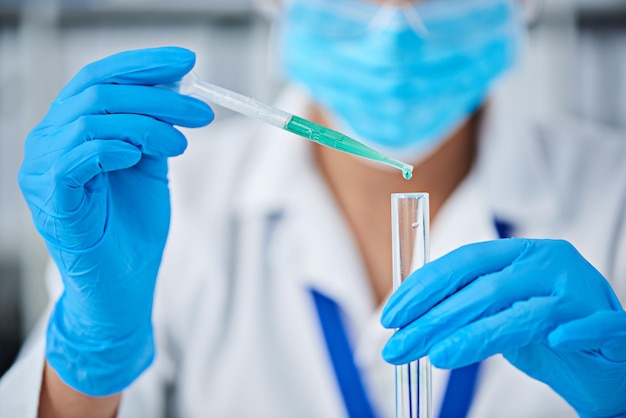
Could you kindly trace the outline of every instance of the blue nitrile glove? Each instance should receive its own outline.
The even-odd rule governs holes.
[[[403,364],[428,355],[434,365],[443,368],[457,368],[477,362],[500,352],[509,362],[532,377],[548,384],[577,410],[579,414],[597,417],[609,417],[626,413],[626,315],[608,282],[567,241],[508,239],[468,245],[426,265],[412,274],[391,297],[383,311],[382,324],[388,328],[401,328],[389,339],[382,355],[390,363]]]
[[[207,104],[152,85],[178,80],[194,67],[195,54],[182,48],[162,48],[123,52],[85,66],[60,93],[43,119],[26,140],[24,161],[19,173],[19,183],[31,211],[33,220],[61,274],[65,290],[52,311],[47,333],[46,358],[64,382],[79,391],[92,396],[103,396],[121,391],[131,383],[151,364],[155,352],[151,319],[155,282],[168,232],[170,217],[167,158],[181,154],[186,149],[186,138],[172,126],[199,127],[212,122],[213,113]]]

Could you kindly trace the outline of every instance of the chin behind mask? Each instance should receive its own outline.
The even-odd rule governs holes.
[[[289,79],[304,86],[314,101],[330,112],[330,118],[339,129],[368,145],[398,159],[414,163],[422,160],[468,119],[482,103],[495,80],[514,64],[519,53],[522,22],[511,0],[433,0],[416,3],[377,4],[358,0],[288,0],[283,10],[280,33],[283,66]]]

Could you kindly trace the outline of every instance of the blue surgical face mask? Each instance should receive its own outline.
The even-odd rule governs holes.
[[[358,0],[289,0],[283,12],[282,43],[283,64],[288,78],[306,87],[313,100],[329,112],[332,121],[361,141],[396,158],[417,162],[438,146],[481,105],[494,81],[515,62],[518,52],[521,24],[511,0],[434,0],[412,3],[377,4]]]

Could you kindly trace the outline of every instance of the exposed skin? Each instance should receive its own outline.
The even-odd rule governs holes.
[[[80,418],[84,417],[103,418],[108,418],[115,417],[121,400],[121,394],[116,394],[111,396],[98,398],[85,395],[76,391],[72,388],[66,385],[58,376],[55,370],[46,362],[43,375],[42,386],[40,393],[38,416],[44,418]]]
[[[347,154],[337,152],[326,147],[316,146],[314,152],[316,162],[341,209],[355,237],[368,273],[368,278],[377,304],[382,303],[389,295],[392,288],[391,223],[391,208],[390,197],[391,193],[422,192],[429,192],[431,219],[435,219],[442,205],[466,176],[470,170],[474,161],[480,113],[479,112],[456,131],[433,153],[414,167],[413,179],[406,181],[400,171],[374,165]],[[323,113],[319,108],[314,107],[311,113],[313,120],[322,125],[326,124]]]

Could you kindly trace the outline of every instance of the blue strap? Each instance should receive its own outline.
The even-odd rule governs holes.
[[[339,306],[331,299],[311,288],[311,290],[328,350],[348,415],[353,418],[364,418],[375,417],[358,370],[354,361],[353,355],[342,320]],[[439,416],[439,418],[463,418],[467,416],[470,408],[475,390],[481,363],[476,363],[471,365],[451,371]],[[507,238],[513,236],[512,224],[495,218],[494,225],[500,238]]]
[[[494,221],[494,226],[496,230],[498,235],[500,239],[513,237],[513,233],[514,229],[513,225],[509,222],[503,219],[495,218]]]
[[[343,323],[338,305],[331,299],[313,289],[311,291],[315,304],[327,347],[348,415],[353,418],[370,417],[375,417],[358,370],[354,362],[353,356]],[[439,418],[464,418],[469,410],[474,392],[480,362],[473,365],[451,371]]]
[[[467,416],[470,408],[475,390],[478,374],[480,367],[480,363],[476,363],[471,365],[451,371],[439,415],[439,418],[462,418]]]
[[[353,418],[373,418],[375,415],[366,393],[365,388],[354,360],[352,351],[345,330],[339,307],[334,301],[313,289],[311,291],[317,309],[320,322],[328,350],[348,415]]]

